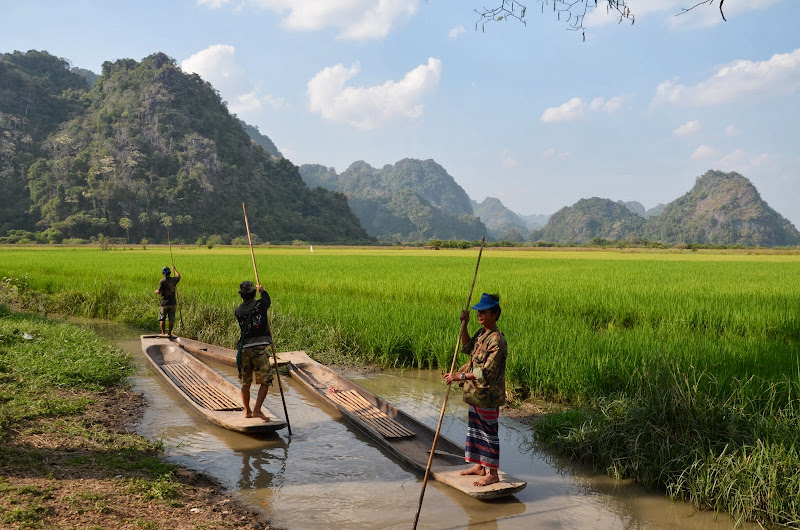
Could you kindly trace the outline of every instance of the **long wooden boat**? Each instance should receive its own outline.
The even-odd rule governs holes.
[[[287,364],[290,375],[322,402],[339,411],[345,419],[372,438],[391,455],[423,474],[426,470],[435,431],[369,391],[312,359],[302,351],[279,353],[278,364]],[[437,440],[437,444],[430,475],[435,479],[478,499],[489,499],[510,495],[520,491],[526,487],[526,482],[500,471],[500,482],[482,487],[472,485],[477,477],[461,475],[460,472],[470,467],[464,460],[464,447],[440,435]],[[236,351],[179,337],[176,341],[193,355],[225,364],[235,365]]]
[[[260,418],[245,418],[241,401],[241,389],[190,354],[175,341],[163,336],[151,335],[142,335],[140,339],[143,353],[156,370],[168,383],[173,389],[209,421],[224,428],[243,433],[270,433],[287,426],[287,422],[278,418],[262,405],[262,410],[267,418],[267,422]]]

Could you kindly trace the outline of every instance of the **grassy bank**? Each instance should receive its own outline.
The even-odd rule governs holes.
[[[735,385],[721,385],[712,374],[694,370],[687,372],[669,362],[656,362],[634,375],[636,391],[597,399],[593,403],[548,415],[535,425],[538,440],[575,460],[590,464],[612,476],[633,478],[647,487],[665,490],[672,498],[686,500],[701,508],[727,512],[738,521],[756,521],[767,527],[800,528],[800,377],[770,383],[754,377]]]
[[[129,359],[121,352],[86,331],[71,325],[13,312],[0,305],[0,525],[4,528],[135,528],[151,529],[216,528],[267,528],[267,521],[263,517],[224,497],[209,479],[177,468],[163,460],[161,445],[127,431],[143,405],[142,398],[126,390],[124,379],[132,371]]]

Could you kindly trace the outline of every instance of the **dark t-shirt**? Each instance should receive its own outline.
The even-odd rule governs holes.
[[[161,296],[161,306],[172,306],[177,305],[176,291],[177,285],[181,278],[180,277],[165,277],[160,280],[158,288]]]
[[[248,332],[244,338],[243,347],[247,347],[271,344],[271,334],[268,321],[267,311],[271,304],[271,299],[266,291],[262,291],[260,299],[244,301],[241,305],[236,308],[235,315],[239,324],[242,334],[247,327]],[[247,326],[248,315],[252,315],[250,319],[249,329]]]

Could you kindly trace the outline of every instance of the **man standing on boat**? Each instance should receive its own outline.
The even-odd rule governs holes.
[[[177,301],[177,285],[181,278],[180,274],[174,266],[171,270],[175,272],[175,277],[171,277],[171,272],[170,267],[166,266],[161,269],[163,277],[160,281],[155,293],[161,295],[158,322],[159,320],[161,334],[171,337],[174,324]],[[168,319],[168,329],[165,329],[165,324]]]
[[[467,328],[470,316],[469,310],[463,311],[460,317],[461,322],[460,335],[463,346],[461,351],[471,355],[470,361],[458,369],[458,373],[449,373],[444,376],[446,383],[458,383],[462,388],[464,401],[469,405],[469,415],[465,451],[465,461],[475,464],[470,468],[461,472],[462,475],[476,475],[481,477],[472,484],[476,486],[485,486],[498,482],[499,454],[498,416],[500,407],[505,401],[505,374],[507,351],[506,339],[496,325],[501,313],[498,295],[483,293],[478,303],[471,307],[477,311],[478,322],[482,327],[470,338]]]
[[[268,421],[261,409],[273,377],[272,367],[267,354],[267,347],[273,343],[269,327],[267,311],[271,304],[271,300],[268,294],[260,284],[256,286],[252,281],[243,281],[239,287],[239,293],[243,302],[236,308],[235,313],[241,332],[240,339],[238,345],[237,364],[241,386],[242,401],[246,418],[255,417]],[[250,388],[254,378],[256,384],[260,385],[254,407],[250,409]],[[260,299],[255,299],[256,291],[260,292]]]

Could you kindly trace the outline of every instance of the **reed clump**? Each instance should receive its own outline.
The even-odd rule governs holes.
[[[600,398],[570,410],[551,414],[535,425],[539,441],[578,461],[587,463],[613,476],[633,478],[647,487],[663,489],[673,498],[686,500],[701,508],[727,512],[739,520],[755,521],[771,526],[797,526],[800,519],[800,379],[769,381],[753,376],[737,385],[723,385],[709,372],[692,369],[687,370],[671,361],[657,360],[632,376],[631,392]]]

